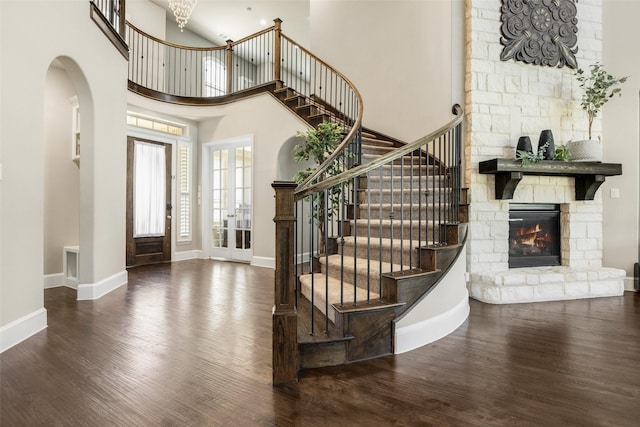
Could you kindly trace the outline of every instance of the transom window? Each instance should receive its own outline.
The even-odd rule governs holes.
[[[187,130],[185,125],[164,120],[136,113],[128,112],[127,115],[127,124],[133,126],[165,133],[176,136],[187,136]]]

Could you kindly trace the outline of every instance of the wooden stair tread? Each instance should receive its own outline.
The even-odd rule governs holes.
[[[380,139],[369,137],[364,134],[363,132],[362,137],[362,143],[368,145],[380,146],[389,147],[395,147],[394,143],[391,141]]]
[[[353,275],[354,271],[354,265],[355,267],[356,273],[365,274],[367,273],[369,265],[375,265],[379,268],[369,270],[369,275],[372,280],[377,280],[382,269],[382,275],[386,272],[397,271],[404,269],[405,266],[395,263],[392,265],[384,260],[381,264],[378,260],[371,260],[364,258],[356,257],[355,259],[352,257],[345,257],[344,266],[345,274]],[[340,253],[328,256],[329,264],[330,266],[341,265],[342,262]],[[324,257],[319,257],[320,264],[324,265],[326,261]]]
[[[330,276],[328,277],[329,297],[329,307],[333,304],[340,304],[341,281]],[[322,273],[313,273],[314,287],[314,291],[320,291],[324,294],[326,279],[326,275]],[[354,301],[354,288],[353,284],[344,281],[342,286],[343,296],[343,301]],[[311,282],[311,274],[298,277],[304,290],[310,294]],[[356,291],[356,300],[366,304],[367,298],[367,290],[360,287],[355,287]],[[369,291],[369,300],[379,299],[379,294],[373,291]],[[319,311],[323,311],[321,307]]]
[[[391,249],[392,245],[392,241],[390,238],[370,237],[370,245],[377,250],[381,247],[386,250]],[[366,245],[368,238],[365,236],[344,236],[345,245],[361,244]],[[407,238],[410,236],[405,236],[404,243],[401,243],[399,236],[393,239],[393,247],[398,251],[403,245],[404,249],[408,248],[409,239]],[[413,244],[418,242],[417,236],[413,236]],[[413,249],[417,249],[417,245],[416,247]],[[428,243],[426,246],[429,247]],[[424,242],[424,239],[421,241]]]
[[[351,303],[345,305],[341,307],[335,304],[333,305],[336,311],[342,314],[347,313],[378,310],[387,309],[391,309],[403,306],[406,304],[402,302],[394,302],[375,300],[370,301],[362,303],[362,301],[355,306]]]
[[[400,271],[396,272],[384,273],[383,276],[395,279],[413,277],[428,276],[440,274],[442,271],[438,269],[433,270],[421,269],[410,269],[408,270]]]

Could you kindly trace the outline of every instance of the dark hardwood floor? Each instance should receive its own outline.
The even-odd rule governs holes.
[[[272,425],[371,426],[389,425],[482,426],[640,426],[640,295],[626,292],[624,297],[561,302],[498,306],[471,301],[471,314],[467,322],[451,335],[430,345],[408,353],[345,366],[306,371],[298,384],[282,388],[271,387],[271,322],[273,271],[240,264],[205,261],[185,261],[171,264],[130,269],[129,284],[94,302],[75,300],[75,291],[63,287],[45,291],[49,328],[0,355],[0,426],[268,426]]]

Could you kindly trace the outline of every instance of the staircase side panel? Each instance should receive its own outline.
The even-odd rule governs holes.
[[[465,277],[466,269],[466,250],[462,248],[460,255],[441,281],[424,299],[417,304],[404,316],[394,324],[394,353],[402,353],[419,347],[435,341],[448,335],[463,325],[469,315],[469,300]]]

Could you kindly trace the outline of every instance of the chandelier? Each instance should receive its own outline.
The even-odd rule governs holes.
[[[181,31],[182,31],[188,20],[198,0],[168,0],[169,6],[173,12],[175,16],[176,20]]]

